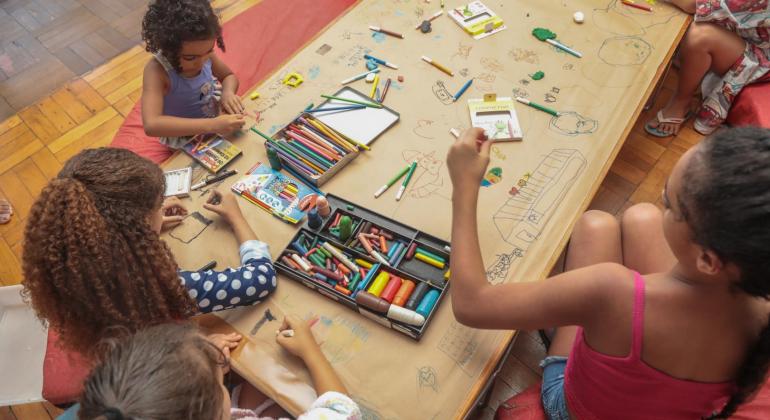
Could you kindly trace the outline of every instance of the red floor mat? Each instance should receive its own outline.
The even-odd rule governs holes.
[[[240,79],[239,94],[243,94],[265,78],[319,32],[358,0],[264,0],[222,25],[227,52],[217,52]],[[140,101],[134,107],[112,141],[111,146],[129,149],[157,163],[164,161],[172,154],[172,150],[160,144],[157,138],[146,136],[142,125]]]

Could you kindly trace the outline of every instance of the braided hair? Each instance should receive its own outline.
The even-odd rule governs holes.
[[[109,335],[110,327],[121,326],[131,332],[155,323],[186,318],[195,313],[196,306],[179,281],[177,274],[178,267],[168,247],[151,227],[147,217],[160,206],[165,185],[162,170],[152,162],[124,149],[100,148],[84,150],[69,160],[58,175],[43,190],[32,207],[26,228],[23,252],[24,293],[39,317],[58,333],[65,347],[88,356],[94,355],[96,342]]]
[[[177,71],[181,71],[180,60],[180,54],[184,41],[198,41],[210,39],[216,39],[216,45],[225,52],[225,46],[222,34],[222,29],[218,17],[212,8],[208,0],[155,0],[150,3],[142,22],[142,38],[145,42],[147,51],[154,54],[161,53]]]
[[[692,230],[695,242],[717,254],[723,261],[732,263],[740,269],[740,278],[735,287],[751,296],[770,300],[770,210],[770,130],[752,127],[743,127],[723,130],[705,139],[696,151],[684,174],[683,187],[678,198],[684,218]],[[766,379],[770,360],[770,318],[755,342],[750,346],[735,379],[735,390],[721,411],[713,414],[711,419],[724,419],[734,414],[739,406],[749,400]]]

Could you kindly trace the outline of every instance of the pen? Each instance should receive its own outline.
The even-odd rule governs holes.
[[[210,178],[205,179],[202,181],[192,186],[190,190],[196,190],[203,187],[213,183],[218,182],[229,177],[238,173],[236,170],[229,170],[217,175]]]
[[[377,73],[381,70],[379,69],[373,69],[375,70],[368,71],[358,75],[354,76],[351,77],[340,82],[340,83],[344,85],[364,78],[369,74],[372,73]]]
[[[453,72],[449,69],[434,61],[428,57],[426,56],[421,56],[422,60],[430,64],[445,73],[451,76],[453,76]]]
[[[438,11],[433,15],[425,20],[425,21],[430,22],[434,20],[443,14],[443,11]],[[420,23],[415,26],[415,29],[420,29],[420,28],[422,25],[422,23]]]
[[[394,64],[378,58],[372,56],[368,54],[364,54],[364,58],[369,59],[373,61],[378,64],[380,64],[393,69],[398,69],[398,65]]]
[[[405,191],[408,184],[415,170],[417,165],[417,161],[413,161],[399,190],[396,196],[396,201],[400,200],[402,196]]]
[[[559,113],[556,111],[546,107],[530,101],[527,99],[520,97],[516,97],[516,100],[521,103],[527,105],[531,107],[547,113],[554,116],[558,117]]]
[[[473,81],[473,79],[469,79],[454,96],[452,100],[457,101],[463,94],[469,88]]]
[[[213,260],[211,261],[202,267],[197,270],[198,272],[205,271],[215,268],[217,264],[217,260]]]
[[[404,38],[404,35],[396,32],[390,31],[380,27],[373,26],[369,26],[369,29],[373,31],[378,32],[402,39]]]

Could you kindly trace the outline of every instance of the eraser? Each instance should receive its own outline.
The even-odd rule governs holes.
[[[366,76],[365,81],[368,83],[373,83],[373,82],[375,78],[375,74],[374,73],[370,73]]]
[[[585,18],[584,12],[578,11],[573,14],[573,19],[576,23],[580,24],[584,22]]]

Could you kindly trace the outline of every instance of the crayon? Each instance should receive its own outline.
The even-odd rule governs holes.
[[[391,276],[390,280],[380,294],[380,298],[381,298],[391,303],[402,284],[402,280],[396,276]]]
[[[415,283],[409,280],[404,279],[399,289],[393,299],[392,302],[393,305],[402,306],[402,308],[410,296],[415,287]]]
[[[414,256],[415,251],[416,251],[417,244],[418,243],[414,242],[409,246],[408,252],[407,250],[406,258],[407,260],[411,260]]]
[[[363,267],[367,269],[371,269],[373,264],[365,260],[359,258],[354,260],[356,264]]]
[[[339,285],[335,285],[334,288],[337,291],[344,294],[344,295],[349,296],[352,292],[344,287],[343,287]]]
[[[320,267],[313,267],[313,271],[315,271],[315,272],[323,275],[330,279],[340,282],[343,280],[342,276],[334,272],[324,268]]]
[[[390,303],[371,293],[362,291],[362,292],[357,293],[355,299],[357,304],[371,310],[376,313],[383,314],[387,313],[387,312],[390,307]]]
[[[404,307],[407,309],[414,310],[418,305],[429,288],[428,284],[424,282],[419,282],[408,299]]]
[[[387,313],[387,317],[393,320],[415,326],[422,326],[425,322],[425,317],[421,314],[417,312],[406,309],[396,305],[391,304],[388,309]]]
[[[427,318],[434,307],[440,295],[439,291],[434,289],[430,289],[424,296],[416,310],[417,313]]]
[[[322,245],[325,249],[345,265],[352,270],[358,271],[358,267],[352,262],[339,250],[326,241]]]
[[[621,0],[622,3],[627,6],[651,12],[654,10],[650,7],[645,5],[635,3],[631,1],[627,0]]]
[[[379,297],[382,292],[390,280],[390,276],[386,271],[381,271],[375,278],[371,285],[367,291],[373,295]]]
[[[445,258],[435,254],[428,251],[423,248],[418,247],[416,250],[417,253],[420,253],[431,258],[443,263],[447,263],[446,262]]]
[[[418,252],[416,252],[414,256],[416,259],[421,261],[438,268],[442,269],[445,267],[445,263],[436,260],[430,257],[425,255]]]
[[[310,272],[311,270],[311,266],[303,259],[296,254],[292,254],[291,256],[292,260],[298,264],[300,266],[303,271]]]
[[[367,273],[363,280],[359,283],[357,287],[357,291],[360,291],[365,290],[371,280],[372,279],[379,268],[379,264],[372,266],[372,268]]]
[[[380,103],[384,102],[386,95],[388,92],[393,79],[389,78],[386,81],[381,97],[380,96],[379,101]]]

